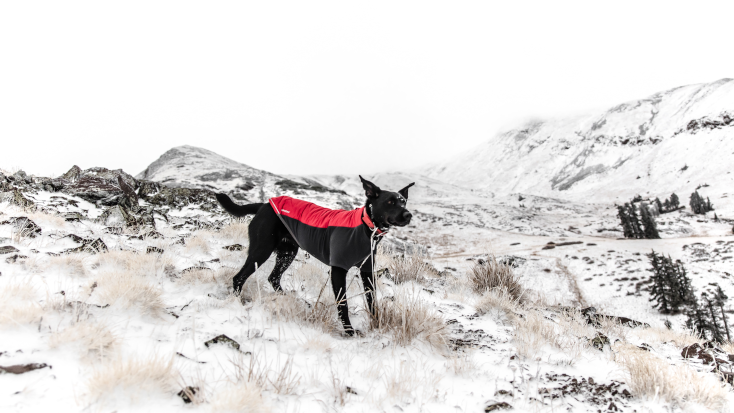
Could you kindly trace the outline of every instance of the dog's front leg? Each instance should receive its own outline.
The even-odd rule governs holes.
[[[368,308],[373,319],[376,319],[377,315],[375,304],[376,297],[375,296],[375,280],[373,271],[371,270],[362,270],[360,273],[362,281]]]
[[[349,318],[346,291],[346,280],[347,270],[332,265],[331,270],[331,281],[337,305],[338,315],[344,327],[346,334],[351,336],[354,335],[355,331],[352,326]]]

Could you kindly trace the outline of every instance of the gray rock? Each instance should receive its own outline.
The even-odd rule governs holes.
[[[0,249],[0,254],[6,254],[18,252],[20,251],[16,248],[12,246],[1,246]]]

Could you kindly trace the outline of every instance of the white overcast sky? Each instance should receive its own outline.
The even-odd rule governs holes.
[[[21,169],[39,175],[61,174],[71,166],[121,168],[136,175],[169,148],[185,144],[204,147],[241,162],[277,173],[367,173],[408,168],[446,159],[528,119],[553,117],[599,109],[685,84],[708,82],[734,75],[734,54],[731,47],[734,2],[611,1],[607,2],[521,1],[343,1],[141,1],[0,1],[0,169]]]

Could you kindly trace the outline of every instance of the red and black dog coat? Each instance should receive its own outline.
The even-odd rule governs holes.
[[[296,199],[286,196],[282,196],[269,199],[271,206],[300,247],[324,263],[348,270],[354,266],[360,267],[364,270],[371,268],[371,261],[367,259],[371,251],[371,235],[374,225],[363,207],[351,211],[327,209],[306,201]],[[378,229],[376,234],[381,235],[385,233]]]

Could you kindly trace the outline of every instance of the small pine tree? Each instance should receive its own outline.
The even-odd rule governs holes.
[[[705,308],[708,313],[710,340],[720,343],[724,341],[724,329],[721,325],[718,315],[718,310],[715,306],[714,300],[710,299],[705,292],[701,294],[702,302]]]
[[[622,206],[617,206],[618,210],[618,216],[620,220],[623,232],[625,238],[634,238],[635,234],[630,221],[626,208]]]
[[[710,201],[709,197],[708,196],[705,205],[705,212],[713,211],[714,210],[713,206]]]
[[[701,214],[702,212],[702,201],[697,191],[693,191],[695,192],[691,194],[689,204],[693,213],[696,214]]]
[[[681,307],[691,303],[694,299],[691,284],[691,280],[687,276],[686,270],[680,262],[673,263],[672,258],[659,255],[653,251],[649,256],[653,274],[651,278],[652,284],[650,292],[651,297],[650,301],[656,301],[655,307],[662,313],[676,313],[680,312]]]
[[[678,209],[680,204],[679,197],[674,193],[672,193],[670,199],[670,203],[672,208],[674,209]]]
[[[659,198],[656,197],[654,201],[657,211],[655,215],[658,216],[661,212],[665,211],[663,209],[663,205],[659,199]]]
[[[731,342],[731,338],[725,314],[724,307],[725,304],[728,299],[728,297],[717,283],[713,299],[714,304],[720,310],[723,324],[727,338],[727,341]]]
[[[644,227],[644,238],[649,239],[660,239],[659,233],[658,233],[655,220],[651,213],[650,213],[648,205],[643,202],[640,206],[641,221]]]
[[[686,312],[687,319],[686,320],[686,326],[690,329],[694,331],[699,335],[705,338],[710,330],[710,326],[706,311],[699,304],[695,297],[689,309]]]
[[[669,200],[670,199],[666,199],[663,204],[663,211],[666,212],[670,211],[671,209],[671,204]]]
[[[640,224],[634,204],[626,203],[625,206],[627,215],[633,234],[633,238],[640,239],[644,239],[644,233]]]

